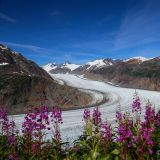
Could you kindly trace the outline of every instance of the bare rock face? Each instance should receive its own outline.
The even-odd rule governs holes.
[[[6,107],[9,113],[14,114],[27,112],[28,106],[32,106],[47,105],[51,107],[55,106],[55,105],[59,106],[63,109],[67,109],[71,108],[75,106],[87,105],[91,99],[90,96],[75,89],[67,86],[58,84],[49,74],[35,63],[25,58],[22,54],[15,52],[3,45],[0,45],[0,106]]]

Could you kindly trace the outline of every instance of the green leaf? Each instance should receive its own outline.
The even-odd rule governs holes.
[[[31,157],[30,158],[29,160],[33,160],[35,156],[34,155]]]
[[[120,153],[118,149],[114,149],[112,152],[112,154],[116,155],[120,155],[118,154]]]
[[[119,157],[117,156],[113,159],[115,160],[119,160]]]
[[[104,155],[100,157],[100,160],[111,160],[112,158],[113,157],[109,154],[105,155]]]

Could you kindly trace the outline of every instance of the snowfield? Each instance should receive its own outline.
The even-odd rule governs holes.
[[[64,65],[60,68],[67,68],[71,70],[72,71],[78,68],[79,67],[81,66],[79,65],[73,64],[65,63],[67,64],[62,64]]]
[[[97,60],[90,62],[89,62],[85,64],[90,66],[87,68],[87,70],[91,68],[93,66],[99,67],[104,66],[107,64],[102,61],[105,59],[97,59]],[[112,65],[111,61],[109,64],[110,65]]]
[[[142,56],[138,57],[134,57],[127,59],[123,60],[123,62],[127,62],[131,60],[138,59],[136,60],[141,60],[143,62],[151,59],[153,58],[140,57]]]
[[[100,110],[102,114],[102,118],[105,120],[106,119],[112,124],[114,125],[115,121],[115,112],[120,109],[122,111],[131,111],[131,107],[133,99],[133,96],[135,92],[135,89],[125,88],[123,88],[109,84],[101,82],[85,79],[81,76],[74,75],[68,74],[52,74],[51,76],[58,81],[63,85],[63,82],[71,86],[78,88],[96,91],[106,94],[109,99],[109,101],[108,101],[102,105],[100,105]],[[76,110],[72,110],[66,111],[62,111],[63,123],[61,126],[62,135],[62,139],[70,141],[76,138],[83,133],[83,124],[84,122],[82,121],[83,109],[78,109]],[[156,91],[152,91],[136,89],[141,99],[142,105],[144,108],[149,99],[150,101],[155,107],[156,111],[160,108],[160,92]],[[16,115],[11,118],[15,119],[16,123],[20,128],[23,121],[23,119],[24,115]],[[95,91],[95,98],[100,99],[98,98],[102,98],[102,95],[98,95]],[[47,137],[45,138],[50,138],[52,134],[52,131],[46,135]],[[93,110],[93,107],[90,109]],[[92,94],[94,93],[93,91]]]

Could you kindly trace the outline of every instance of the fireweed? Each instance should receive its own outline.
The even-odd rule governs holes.
[[[133,102],[132,107],[132,113],[136,113],[136,115],[132,120],[130,115],[125,113],[124,114],[117,112],[116,115],[117,120],[118,124],[117,137],[116,141],[121,143],[120,151],[120,155],[121,159],[125,159],[124,160],[129,158],[134,157],[134,159],[141,159],[145,158],[148,159],[153,154],[153,150],[152,148],[154,147],[153,138],[153,134],[155,130],[155,112],[151,104],[149,102],[146,106],[145,112],[144,121],[141,121],[140,117],[141,111],[141,104],[140,99],[138,95],[136,95]],[[129,151],[126,147],[131,148]],[[136,118],[136,120],[134,120],[134,118]],[[139,113],[139,116],[137,116],[138,115]]]
[[[102,139],[108,141],[112,141],[112,131],[111,124],[110,126],[107,122],[103,122],[101,126],[101,129]]]
[[[85,107],[83,115],[83,120],[86,122],[91,118],[90,111],[87,107],[86,109]]]
[[[157,117],[157,123],[160,128],[160,112],[159,110]]]
[[[123,114],[119,112],[116,112],[116,121],[118,124],[117,131],[116,142],[119,142],[116,144],[119,144],[120,159],[125,160],[129,158],[130,152],[130,147],[131,149],[133,145],[132,141],[133,133],[133,122],[128,113],[125,113]]]
[[[93,110],[92,119],[94,128],[92,129],[94,129],[94,133],[98,135],[101,129],[102,121],[101,116],[101,112],[99,110],[98,106],[94,108],[96,109]]]
[[[28,135],[32,135],[32,138],[37,138],[39,136],[40,132],[41,132],[46,129],[50,129],[48,128],[49,124],[49,114],[48,107],[44,106],[40,107],[38,107],[34,108],[33,112],[32,113],[28,113],[25,117],[25,120],[23,124],[22,125],[23,130],[22,130],[24,134]]]
[[[155,129],[155,112],[151,104],[149,102],[146,106],[146,109],[144,119],[145,119],[142,123],[141,121],[141,126],[138,130],[138,133],[137,137],[135,137],[136,140],[138,145],[137,146],[137,155],[140,154],[144,154],[144,156],[148,157],[153,154],[153,150],[152,149],[154,145],[152,135],[154,133]],[[140,144],[142,145],[139,145]]]
[[[48,115],[49,114],[48,107],[44,106],[40,106],[42,107],[37,107],[33,108],[32,113],[28,113],[25,117],[24,119],[25,119],[24,123],[22,125],[23,130],[22,131],[24,135],[24,140],[25,144],[24,146],[26,153],[30,155],[31,153],[36,154],[40,154],[41,150],[41,147],[43,143],[43,138],[45,134],[45,130],[46,130],[49,124]]]
[[[104,153],[108,153],[112,151],[113,139],[113,131],[110,124],[107,122],[102,122],[101,129],[100,145],[100,146],[104,152]]]
[[[54,128],[54,139],[58,142],[62,141],[61,140],[60,127],[59,128],[60,124],[62,124],[63,123],[62,118],[62,114],[61,110],[57,107],[54,107],[51,113],[51,116],[50,116],[53,128]]]
[[[0,131],[2,135],[4,134],[8,134],[9,130],[9,125],[10,127],[8,117],[7,118],[7,113],[4,108],[0,108],[0,128],[1,126]]]
[[[43,139],[46,134],[46,130],[51,130],[51,126],[53,126],[54,130],[52,131],[54,132],[53,137],[56,141],[60,142],[61,138],[60,130],[59,125],[60,124],[62,123],[61,110],[58,108],[53,108],[52,112],[50,114],[47,106],[40,106],[42,107],[37,107],[32,110],[32,113],[28,113],[25,117],[25,120],[22,126],[23,130],[24,136],[26,139],[26,148],[28,148],[28,153],[32,152],[34,154],[41,154],[38,152],[41,152],[42,148],[43,145],[44,147],[44,139]],[[28,147],[29,146],[31,147]]]
[[[126,147],[130,147],[132,146],[132,142],[131,140],[133,135],[132,130],[133,126],[133,122],[132,120],[127,113],[120,116],[120,114],[118,111],[116,114],[118,126],[117,131],[118,137],[117,135],[116,141],[118,142],[122,142],[122,144]]]
[[[139,112],[141,115],[141,105],[140,98],[137,93],[136,91],[133,98],[132,109],[132,113],[136,112],[137,114]]]
[[[101,126],[102,122],[101,117],[101,112],[100,112],[98,107],[95,107],[93,111],[92,116],[90,110],[87,108],[84,109],[83,116],[83,120],[85,123],[85,133],[87,133],[89,135],[95,134],[99,133]]]
[[[4,109],[0,109],[0,159],[18,160],[21,159],[31,159],[35,160],[39,159],[43,160],[48,159],[59,159],[78,160],[93,159],[97,160],[106,159],[128,160],[131,159],[136,160],[155,159],[160,159],[160,111],[156,114],[153,106],[149,102],[144,109],[143,107],[140,98],[137,93],[135,93],[132,105],[132,113],[124,113],[117,111],[115,116],[116,120],[117,128],[112,129],[110,124],[106,121],[102,121],[101,113],[98,107],[95,107],[92,113],[88,108],[84,109],[83,120],[85,126],[84,129],[84,133],[79,139],[75,141],[73,145],[69,147],[65,147],[61,142],[61,138],[60,125],[63,123],[62,118],[62,113],[60,109],[55,106],[50,113],[47,106],[38,107],[34,108],[31,113],[29,113],[25,116],[24,121],[22,127],[22,133],[23,134],[19,135],[15,125],[14,121],[10,121]],[[45,141],[45,135],[47,134],[47,130],[53,130],[53,137],[52,141]],[[142,111],[144,111],[144,118],[142,118]]]
[[[3,135],[3,139],[4,138],[6,142],[6,146],[8,150],[8,158],[6,159],[13,160],[17,160],[19,159],[17,153],[17,144],[18,146],[17,137],[19,132],[17,128],[16,127],[15,122],[11,120],[9,120],[7,113],[4,108],[0,108],[0,121],[1,131],[0,133],[2,137]],[[0,146],[2,145],[3,147],[3,144],[0,145]]]
[[[97,159],[101,157],[100,153],[103,148],[104,152],[108,151],[110,147],[110,143],[112,142],[112,131],[111,127],[107,122],[103,122],[101,117],[101,113],[98,107],[94,107],[92,114],[91,111],[87,108],[85,108],[83,114],[83,119],[85,126],[85,130],[84,134],[78,141],[75,146],[75,147],[80,149],[76,150],[76,152],[74,149],[74,153],[77,152],[77,158],[78,159]],[[83,154],[83,158],[81,158],[81,154]],[[82,153],[83,151],[84,153],[84,154]]]
[[[98,107],[96,107],[93,112],[92,119],[93,117],[93,122],[95,126],[100,126],[102,121],[101,118],[101,112],[100,112]]]

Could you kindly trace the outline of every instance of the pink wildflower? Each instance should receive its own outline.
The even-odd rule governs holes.
[[[90,111],[87,107],[86,109],[85,107],[83,115],[83,119],[85,122],[89,120],[90,118]]]
[[[93,121],[94,125],[99,126],[97,125],[101,125],[102,120],[101,119],[101,112],[100,112],[98,107],[96,107],[93,112]]]

